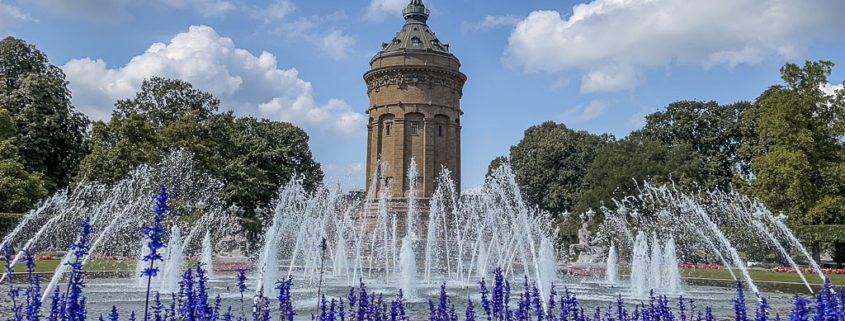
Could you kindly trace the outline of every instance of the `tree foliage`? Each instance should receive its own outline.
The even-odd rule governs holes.
[[[486,175],[484,176],[486,177],[490,177],[496,169],[497,169],[503,165],[508,164],[509,164],[509,159],[505,156],[500,156],[495,158],[494,158],[488,166],[488,170]]]
[[[582,185],[588,167],[593,161],[600,148],[613,138],[608,135],[596,135],[583,131],[574,131],[563,124],[559,124],[549,121],[527,129],[522,140],[510,149],[510,163],[515,172],[517,182],[528,200],[554,215],[573,208],[584,192]]]
[[[604,205],[611,205],[613,198],[621,199],[627,196],[639,195],[638,188],[646,182],[657,185],[664,184],[674,184],[681,187],[694,188],[698,182],[706,179],[707,175],[703,165],[702,157],[696,153],[689,143],[682,143],[671,146],[657,139],[645,137],[638,132],[634,132],[627,138],[607,144],[598,153],[594,162],[590,164],[587,175],[584,180],[584,195],[579,201],[575,210],[581,212]]]
[[[9,112],[4,109],[0,109],[0,212],[15,212],[19,213],[24,212],[41,198],[47,195],[47,191],[44,187],[44,183],[40,173],[33,173],[27,172],[19,160],[18,151],[14,144],[15,138],[15,126],[14,121]]]
[[[655,139],[663,142],[669,149],[679,147],[693,151],[687,154],[702,168],[698,183],[704,189],[716,188],[724,190],[729,189],[734,174],[745,166],[738,156],[738,150],[742,140],[742,133],[739,123],[739,119],[750,106],[750,102],[742,102],[726,105],[720,105],[714,101],[705,102],[699,101],[679,101],[670,104],[663,110],[651,114],[646,117],[646,124],[638,134],[647,139]]]
[[[790,222],[797,225],[845,224],[845,148],[842,141],[845,130],[845,103],[841,89],[835,96],[828,95],[821,89],[827,82],[834,63],[824,61],[808,62],[802,67],[788,62],[781,70],[783,85],[772,86],[760,96],[742,118],[745,141],[739,150],[740,155],[750,162],[750,175],[736,180],[744,191],[759,198],[773,210],[786,212],[790,217]]]
[[[50,64],[46,56],[32,45],[9,36],[0,42],[0,108],[8,110],[16,125],[16,137],[14,144],[19,151],[21,163],[27,172],[42,172],[47,189],[51,192],[68,185],[77,168],[79,162],[85,154],[86,131],[89,124],[87,118],[73,107],[70,100],[71,96],[64,74],[60,68]]]
[[[109,183],[121,179],[132,169],[142,164],[154,163],[175,150],[185,150],[193,155],[199,169],[216,177],[225,184],[224,191],[228,202],[242,208],[249,214],[257,207],[268,203],[281,185],[286,184],[296,173],[306,177],[306,186],[313,187],[322,182],[323,176],[319,164],[315,162],[308,146],[309,137],[303,130],[290,124],[250,118],[237,118],[230,112],[218,113],[219,101],[210,94],[194,89],[188,82],[155,77],[144,81],[135,98],[117,101],[110,122],[94,122],[89,148],[90,154],[81,162],[79,179]]]

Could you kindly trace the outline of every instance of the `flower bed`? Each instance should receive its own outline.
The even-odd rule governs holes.
[[[107,255],[90,255],[91,259],[98,260],[137,260],[141,259],[137,256],[133,256],[131,255],[129,256]],[[197,261],[199,257],[193,256],[185,256],[184,259],[190,261]]]
[[[52,256],[46,255],[33,255],[32,258],[34,261],[43,260],[52,260],[53,258]],[[16,260],[16,256],[15,255],[11,255],[10,257],[12,260]]]
[[[845,269],[821,269],[822,274],[841,275],[845,275]],[[776,267],[771,269],[771,271],[776,272],[791,273],[795,273],[795,269],[790,267]],[[807,268],[799,267],[801,273],[808,274],[812,274],[816,273],[816,270],[812,268]]]
[[[708,264],[700,265],[692,264],[680,263],[679,262],[678,267],[682,268],[691,269],[700,269],[715,270],[719,270],[726,269],[726,266],[722,265],[714,265]]]

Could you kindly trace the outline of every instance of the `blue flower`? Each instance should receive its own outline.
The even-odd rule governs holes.
[[[85,308],[85,298],[82,292],[85,285],[83,278],[87,273],[82,270],[82,261],[89,252],[88,239],[93,230],[90,224],[90,216],[75,226],[82,228],[76,243],[72,244],[68,249],[75,254],[75,263],[65,263],[73,268],[69,271],[70,278],[67,285],[67,293],[64,298],[64,305],[62,315],[62,319],[74,321],[80,321],[85,320],[86,311]]]
[[[765,297],[763,297],[758,294],[756,294],[757,298],[759,299],[757,304],[757,308],[755,314],[755,321],[768,321],[768,316],[769,304]]]
[[[155,214],[153,224],[143,230],[143,233],[149,241],[147,245],[149,249],[149,253],[142,258],[143,262],[149,262],[149,267],[144,268],[140,277],[148,277],[144,314],[144,321],[148,320],[149,300],[152,277],[157,276],[158,270],[155,266],[155,261],[163,261],[162,255],[159,253],[159,249],[166,247],[162,239],[167,235],[166,229],[162,225],[164,218],[164,213],[172,209],[167,205],[167,201],[170,197],[164,185],[160,185],[160,189],[158,194],[152,197],[156,202],[153,208]]]
[[[34,272],[35,266],[34,259],[30,252],[25,249],[20,252],[26,255],[23,260],[26,264],[27,274],[27,281],[28,285],[26,291],[26,314],[25,316],[27,321],[38,321],[41,317],[40,310],[42,306],[42,303],[39,297],[41,291],[40,284],[40,275],[35,275]]]
[[[793,309],[789,316],[789,321],[805,321],[809,320],[811,312],[810,304],[812,303],[809,299],[803,298],[796,294],[795,297],[795,301],[790,302],[793,304]]]
[[[737,280],[736,283],[737,285],[736,290],[738,294],[737,298],[730,300],[734,303],[735,319],[737,321],[748,321],[747,316],[744,293],[743,292],[742,281]]]
[[[244,299],[244,293],[247,289],[246,283],[247,279],[245,273],[250,269],[244,269],[240,268],[236,270],[238,274],[237,277],[237,284],[240,294],[241,307],[242,313],[241,318],[245,318]]]
[[[279,290],[279,294],[277,298],[279,305],[279,311],[283,319],[283,320],[287,320],[292,321],[296,313],[293,309],[291,293],[290,291],[292,284],[292,278],[288,278],[288,280],[282,281],[277,281],[277,285],[276,290]]]
[[[475,317],[474,306],[472,302],[468,297],[467,300],[467,306],[465,314],[466,319],[464,320],[469,321],[475,321]]]
[[[108,315],[108,319],[111,321],[118,321],[119,319],[119,315],[117,311],[115,306],[112,306],[112,308],[111,313]]]

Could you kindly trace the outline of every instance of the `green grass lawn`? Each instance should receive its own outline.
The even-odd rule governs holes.
[[[134,270],[136,261],[132,260],[89,260],[83,268],[86,271],[129,271]],[[35,272],[54,272],[60,263],[60,260],[38,260],[40,261],[35,261],[36,267]],[[14,268],[15,272],[26,272],[25,263],[19,261]],[[189,261],[185,264],[193,264],[193,261]],[[161,262],[156,265],[161,265]]]
[[[86,271],[109,271],[134,269],[135,265],[135,260],[125,260],[121,261],[117,260],[90,260],[82,269]],[[35,272],[52,272],[57,268],[61,261],[59,260],[40,260],[35,262],[36,265]],[[15,272],[26,272],[25,262],[18,262],[14,268]]]
[[[757,270],[753,269],[748,271],[753,281],[784,282],[803,283],[799,275],[793,272],[792,273],[776,272],[764,270]],[[728,280],[733,279],[728,270],[688,269],[681,268],[680,273],[682,277],[697,278],[721,279]],[[828,275],[832,284],[840,285],[845,283],[845,275]],[[822,284],[823,282],[817,274],[804,274],[804,277],[812,284]],[[626,275],[630,275],[630,267],[620,267],[619,274]],[[732,270],[740,279],[742,274],[740,270],[734,269]]]
[[[789,273],[768,271],[764,270],[748,270],[752,280],[757,281],[784,282],[803,283],[798,273],[793,272]],[[730,272],[727,270],[715,270],[693,269],[681,269],[681,277],[723,279],[732,279]],[[806,274],[805,272],[804,276],[810,284],[822,284],[825,282],[816,274]],[[845,275],[826,275],[830,280],[832,284],[845,284]],[[740,270],[734,269],[733,272],[739,277],[742,275]]]

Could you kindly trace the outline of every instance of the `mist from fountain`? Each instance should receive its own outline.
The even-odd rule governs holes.
[[[409,190],[407,204],[406,229],[400,251],[400,261],[399,263],[401,271],[400,287],[405,295],[410,299],[416,298],[417,268],[416,256],[413,247],[413,242],[417,237],[417,214],[416,195],[417,191],[416,182],[416,178],[418,174],[415,160],[411,158],[408,171],[409,183]]]
[[[618,281],[618,257],[616,251],[616,247],[614,242],[611,243],[608,249],[608,254],[606,263],[605,276],[605,282],[608,284],[616,284]]]
[[[470,286],[492,271],[491,267],[502,267],[508,277],[532,276],[545,293],[556,277],[556,252],[547,216],[523,204],[510,167],[496,169],[478,194],[460,197],[448,171],[442,171],[429,204],[429,216],[420,215],[420,189],[411,189],[400,208],[393,208],[388,181],[380,177],[387,165],[378,163],[379,167],[372,179],[369,192],[363,200],[337,196],[340,192],[321,187],[308,191],[297,178],[281,188],[276,198],[267,209],[258,212],[258,216],[268,218],[255,265],[259,283],[268,294],[273,290],[273,280],[277,280],[283,263],[286,274],[314,283],[319,271],[319,242],[326,237],[329,248],[325,266],[329,269],[325,282],[352,285],[362,278],[371,278],[383,286],[402,288],[406,297],[413,296],[421,284],[437,284],[446,281],[456,285]],[[414,162],[408,167],[409,186],[415,186],[419,174]]]
[[[647,241],[644,232],[640,230],[637,234],[633,249],[633,260],[631,266],[631,292],[633,297],[638,298],[644,298],[647,294],[649,284],[648,283],[649,278],[647,273],[649,272],[650,268],[649,250]]]
[[[663,254],[662,267],[663,271],[662,278],[663,278],[661,283],[668,292],[669,293],[680,293],[680,281],[681,281],[678,263],[674,238],[670,236],[665,242],[663,250]]]
[[[212,278],[214,274],[214,270],[213,261],[214,251],[212,245],[210,232],[206,231],[202,244],[202,249],[201,254],[200,261],[206,268],[206,277]]]
[[[651,241],[651,254],[649,263],[650,279],[651,289],[655,289],[655,290],[663,288],[663,266],[664,266],[662,249],[656,234],[653,230]]]
[[[139,287],[145,287],[147,284],[147,279],[141,277],[145,269],[149,267],[149,264],[142,259],[151,253],[148,243],[146,239],[142,239],[139,243],[138,249],[136,253],[137,260],[136,260],[133,274],[136,278],[138,288]]]
[[[167,251],[167,255],[164,256],[164,266],[161,273],[161,292],[166,293],[176,293],[179,289],[179,283],[184,263],[183,242],[180,229],[178,226],[174,226],[171,230],[168,243],[166,247]]]
[[[735,244],[751,244],[755,242],[768,245],[794,268],[798,265],[787,249],[787,245],[801,253],[822,279],[824,275],[810,255],[784,223],[786,216],[776,217],[756,199],[734,192],[715,191],[692,193],[680,191],[672,186],[654,186],[647,183],[640,187],[641,194],[615,201],[616,209],[612,210],[603,207],[602,210],[606,218],[603,229],[610,231],[625,232],[616,235],[630,235],[630,231],[637,231],[636,240],[618,240],[624,244],[630,244],[633,251],[631,284],[632,293],[641,297],[647,287],[663,288],[674,292],[680,290],[680,279],[675,277],[677,268],[668,262],[676,262],[678,253],[705,253],[704,259],[726,266],[735,280],[739,275],[754,294],[759,291],[750,274],[748,265],[740,256]],[[654,234],[651,238],[651,246],[646,242],[644,233],[654,233],[662,236],[663,246]],[[812,289],[802,273],[801,278],[807,288]],[[669,275],[671,278],[663,278],[657,283],[657,275]],[[649,265],[647,270],[633,267]]]
[[[374,175],[368,195],[360,200],[343,195],[339,186],[333,190],[324,187],[306,188],[300,176],[281,187],[269,207],[258,210],[256,216],[266,218],[254,259],[256,279],[264,293],[274,293],[275,281],[287,275],[313,285],[322,265],[332,270],[325,275],[327,284],[350,286],[365,278],[381,287],[402,288],[408,298],[420,297],[433,284],[466,287],[474,285],[496,267],[501,267],[508,279],[532,276],[543,296],[557,279],[557,252],[549,219],[543,213],[524,204],[511,169],[506,166],[493,170],[483,186],[471,194],[460,195],[448,169],[441,172],[428,205],[428,217],[420,208],[422,190],[415,188],[419,174],[413,161],[407,171],[411,189],[406,199],[407,213],[394,201],[380,168]],[[223,210],[221,183],[192,172],[190,158],[175,154],[156,166],[141,166],[126,179],[112,185],[80,184],[74,190],[57,193],[32,210],[5,239],[25,244],[20,249],[45,250],[64,247],[76,240],[63,232],[88,215],[94,228],[92,254],[137,253],[143,256],[148,249],[137,227],[150,223],[151,196],[159,181],[165,183],[178,200],[166,224],[173,228],[166,250],[168,255],[156,284],[164,291],[178,289],[179,274],[185,255],[197,255],[204,264],[213,265],[212,239],[220,237],[236,219]],[[687,194],[673,188],[646,185],[639,196],[616,202],[642,213],[629,216],[604,208],[605,224],[613,226],[619,239],[608,239],[605,284],[619,284],[618,262],[630,259],[632,263],[630,294],[644,299],[652,287],[666,293],[679,293],[682,289],[677,263],[683,253],[706,252],[711,259],[739,271],[753,291],[757,291],[728,231],[735,228],[751,231],[753,236],[770,244],[795,267],[787,247],[804,254],[812,266],[817,266],[783,222],[754,200],[734,193]],[[49,294],[66,273],[62,264],[46,289]],[[329,250],[320,251],[321,239],[327,239]],[[185,217],[201,217],[189,222]]]

